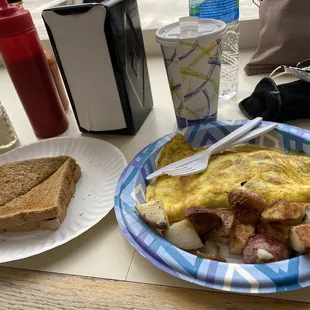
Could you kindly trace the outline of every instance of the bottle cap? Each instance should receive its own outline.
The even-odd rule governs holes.
[[[29,11],[25,10],[18,9],[18,7],[14,5],[9,5],[7,0],[0,0],[0,40],[2,36],[3,37],[12,35],[27,31],[34,27],[34,25]]]

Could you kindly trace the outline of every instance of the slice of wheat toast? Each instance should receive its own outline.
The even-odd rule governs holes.
[[[25,194],[30,190],[47,179],[57,171],[66,161],[70,157],[66,156],[59,156],[57,157],[42,158],[20,161],[22,162],[17,162],[7,163],[1,166],[0,167],[0,206],[4,205],[9,202],[18,197]]]
[[[36,222],[32,222],[25,224],[7,228],[5,229],[0,229],[0,232],[26,232],[38,230],[54,230],[58,229],[60,225],[64,220],[66,216],[67,210],[67,208],[62,208],[61,212],[59,216],[59,217]],[[81,174],[81,170],[79,166],[77,165],[71,182],[75,183],[70,185],[70,189],[76,183],[77,183],[80,178]]]
[[[3,229],[0,230],[0,232],[28,232],[38,230],[55,230],[59,228],[61,223],[63,222],[66,216],[66,214],[67,208],[63,208],[59,217],[51,219],[35,222],[31,222],[29,223]]]
[[[38,222],[58,218],[65,212],[75,191],[75,185],[81,174],[80,168],[73,158],[69,157],[61,167],[51,176],[46,180],[25,194],[14,199],[5,205],[0,207],[0,229],[5,230],[22,225],[26,225],[30,223]]]

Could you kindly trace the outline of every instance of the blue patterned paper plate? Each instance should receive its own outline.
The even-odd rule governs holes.
[[[118,182],[115,197],[115,212],[121,229],[128,240],[138,252],[156,266],[174,276],[195,284],[211,288],[228,291],[248,293],[272,293],[298,289],[310,285],[310,256],[304,255],[275,263],[251,265],[219,262],[203,259],[175,247],[150,228],[137,214],[135,210],[136,201],[144,202],[147,183],[144,177],[155,170],[156,158],[163,147],[176,133],[172,133],[152,143],[142,150],[129,164],[123,172]],[[259,138],[253,139],[250,143],[262,146],[281,148],[287,150],[302,150],[310,155],[310,132],[291,126],[279,124],[277,129]],[[207,124],[200,124],[184,130],[185,139],[196,147],[214,143],[247,121],[229,121],[227,122],[211,122]],[[262,125],[267,125],[266,121]]]

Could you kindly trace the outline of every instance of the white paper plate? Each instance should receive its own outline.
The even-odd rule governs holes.
[[[122,171],[126,165],[126,160],[121,151],[109,143],[98,139],[86,138],[70,138],[66,137],[46,140],[19,148],[0,156],[0,165],[9,162],[19,161],[27,159],[43,157],[49,157],[61,155],[69,155],[76,159],[82,170],[82,175],[77,185],[75,193],[68,208],[67,215],[64,221],[57,231],[38,231],[19,233],[0,233],[0,263],[21,259],[38,254],[56,247],[65,243],[78,236],[92,227],[108,214],[113,207],[113,202],[115,187],[118,179]]]

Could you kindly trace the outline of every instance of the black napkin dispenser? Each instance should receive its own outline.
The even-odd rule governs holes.
[[[139,129],[152,109],[153,103],[143,40],[138,9],[136,0],[113,0],[97,1],[69,0],[43,11],[42,15],[55,56],[80,130],[84,132],[98,133],[107,132],[119,134],[135,134]]]

